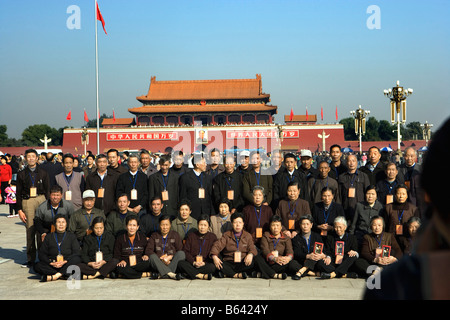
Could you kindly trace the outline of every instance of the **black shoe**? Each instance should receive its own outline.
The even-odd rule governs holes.
[[[155,272],[151,272],[151,274],[149,278],[151,280],[155,280],[160,278],[160,277],[159,273]]]
[[[117,279],[118,277],[115,271],[111,271],[109,275],[110,279]]]
[[[210,272],[208,275],[207,273],[207,277],[206,280],[212,280],[212,275]]]
[[[358,278],[358,274],[354,272],[349,272],[346,277],[352,279],[356,279]]]
[[[302,276],[302,275],[295,274],[292,276],[292,280],[301,280]]]
[[[286,273],[282,273],[282,278],[280,279],[285,280],[287,278],[287,274]]]
[[[323,279],[331,279],[331,274],[329,273],[322,272],[320,278]]]
[[[223,272],[222,271],[218,271],[217,274],[217,278],[225,278],[225,276]]]
[[[47,282],[47,275],[42,275],[40,281],[41,282]]]
[[[178,281],[182,279],[181,273],[176,273],[175,281],[176,280]]]
[[[246,272],[242,272],[241,274],[241,278],[243,279],[247,279],[248,276]]]

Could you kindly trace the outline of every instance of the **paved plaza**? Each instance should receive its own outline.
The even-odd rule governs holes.
[[[339,279],[323,280],[312,277],[306,277],[299,281],[294,281],[289,278],[285,280],[269,280],[249,278],[245,280],[233,279],[220,279],[214,278],[210,281],[198,280],[150,280],[146,278],[136,280],[116,279],[100,279],[81,281],[77,283],[61,280],[48,283],[39,283],[39,276],[29,269],[20,267],[26,261],[25,246],[25,227],[19,218],[7,218],[8,210],[8,205],[0,205],[0,300],[54,300],[58,299],[73,300],[195,300],[232,300],[236,301],[257,300],[326,300],[330,299],[349,300],[357,300],[361,299],[366,284],[364,279]]]

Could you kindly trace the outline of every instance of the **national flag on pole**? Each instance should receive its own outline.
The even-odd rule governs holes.
[[[336,121],[338,121],[338,113],[337,104],[336,107],[336,112],[335,110]]]
[[[67,114],[66,120],[71,120],[72,119],[71,115],[71,111],[69,111],[68,116]]]
[[[113,110],[113,121],[115,124],[116,120],[114,109]]]
[[[97,20],[100,21],[101,21],[103,29],[105,33],[106,35],[107,33],[105,29],[105,22],[100,11],[98,4],[98,1],[96,6],[97,12]]]
[[[308,121],[308,114],[307,105],[306,108],[306,121]]]
[[[289,116],[289,121],[293,121],[294,113],[292,108],[291,107],[290,118]]]
[[[84,111],[84,120],[85,122],[89,122],[89,119],[85,110]]]
[[[323,108],[321,105],[321,119],[323,122]]]

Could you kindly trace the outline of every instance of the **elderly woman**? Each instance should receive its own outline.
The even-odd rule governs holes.
[[[364,236],[372,231],[370,225],[372,217],[377,216],[381,216],[383,213],[383,206],[377,199],[377,193],[375,185],[369,185],[365,191],[365,201],[356,204],[355,213],[349,229],[349,233],[355,235],[358,241],[358,248],[361,248]]]
[[[149,269],[149,256],[145,252],[147,245],[147,240],[145,234],[138,230],[139,228],[139,219],[137,215],[130,215],[126,217],[126,228],[127,232],[118,236],[115,242],[114,251],[114,258],[118,261],[116,271],[121,277],[129,279],[137,279],[150,276]]]
[[[395,237],[392,233],[385,232],[385,224],[384,219],[380,216],[376,216],[372,218],[370,225],[372,232],[364,236],[361,250],[360,258],[355,262],[355,266],[358,270],[358,274],[367,276],[368,267],[372,265],[376,266],[375,271],[381,270],[383,266],[386,266],[396,262],[402,257],[402,252]]]
[[[190,279],[197,279],[210,280],[212,279],[212,275],[215,271],[215,266],[209,256],[212,247],[217,238],[215,234],[208,231],[210,226],[209,215],[204,214],[199,217],[198,224],[198,230],[189,234],[183,248],[185,254],[186,260],[180,260],[177,267],[188,275]]]
[[[397,241],[399,236],[403,236],[406,234],[407,228],[406,222],[412,217],[419,217],[419,212],[416,206],[408,202],[407,203],[408,195],[408,191],[406,185],[402,184],[395,187],[395,193],[394,202],[386,205],[386,223],[387,231],[396,235]]]
[[[180,236],[184,243],[189,233],[197,231],[197,220],[191,216],[192,213],[190,200],[185,199],[181,200],[178,206],[178,214],[177,218],[172,221],[171,225],[171,229],[177,232]]]
[[[315,203],[312,214],[314,221],[315,226],[313,230],[318,233],[320,233],[325,242],[328,233],[333,230],[333,226],[332,222],[339,216],[345,216],[343,208],[341,205],[333,201],[334,197],[333,190],[328,187],[324,187],[321,191],[321,202]]]
[[[322,238],[320,235],[312,231],[314,222],[311,215],[305,215],[300,218],[300,229],[297,235],[292,240],[294,255],[294,259],[297,260],[302,267],[296,275],[300,277],[304,275],[320,275],[320,272],[330,273],[334,271],[334,267],[330,264],[330,260],[325,260],[327,256]]]
[[[254,186],[252,190],[253,204],[245,206],[243,210],[244,218],[244,225],[245,230],[251,234],[254,242],[257,247],[259,247],[260,243],[263,233],[269,229],[269,221],[273,214],[271,207],[263,204],[265,196],[264,188],[260,186]]]
[[[407,227],[407,231],[404,236],[399,236],[398,238],[398,242],[401,248],[404,255],[411,255],[413,250],[413,243],[417,235],[417,232],[421,225],[421,219],[417,217],[410,217],[406,223]]]
[[[335,269],[332,273],[321,273],[321,279],[339,278],[343,277],[350,278],[357,278],[357,274],[354,272],[349,272],[349,270],[359,256],[358,251],[358,246],[356,237],[346,232],[347,224],[345,217],[339,216],[334,219],[334,232],[333,232],[327,236],[326,246],[329,256],[325,259],[330,259],[331,265],[333,265]]]
[[[41,282],[53,281],[58,279],[67,273],[68,267],[81,263],[80,254],[80,247],[75,234],[67,231],[67,216],[62,214],[57,214],[54,219],[55,228],[55,232],[48,233],[45,237],[38,254],[39,262],[34,266],[35,271],[41,275]]]
[[[104,278],[114,271],[119,260],[113,258],[115,239],[113,234],[105,230],[105,219],[100,216],[93,219],[91,228],[93,232],[84,238],[83,246],[81,256],[82,263],[78,265],[83,276],[83,280],[94,279],[100,276]]]
[[[151,279],[159,279],[157,278],[180,280],[182,276],[178,273],[176,273],[179,261],[185,260],[185,254],[182,248],[183,244],[179,234],[175,231],[171,230],[170,215],[164,214],[159,219],[159,231],[153,233],[148,241],[146,253],[150,258],[151,268],[157,272],[151,274]]]
[[[228,231],[232,229],[231,221],[230,219],[232,207],[231,201],[225,198],[220,201],[218,209],[219,209],[218,214],[214,215],[210,217],[210,222],[211,220],[209,231],[215,234],[217,238],[221,238],[224,232]]]
[[[261,269],[262,278],[268,279],[272,278],[277,279],[286,279],[288,270],[293,276],[293,280],[299,280],[301,276],[295,276],[301,268],[301,266],[294,258],[291,238],[282,233],[282,218],[277,215],[271,217],[270,222],[269,231],[265,232],[261,240],[261,255],[264,259],[262,263],[259,265]]]
[[[236,212],[231,216],[232,230],[225,232],[221,238],[215,242],[211,250],[210,255],[218,272],[219,277],[228,276],[226,277],[246,279],[247,277],[247,272],[254,272],[255,262],[254,258],[258,253],[253,241],[252,235],[248,232],[244,230],[244,216],[240,213]],[[218,258],[220,253],[222,258]]]

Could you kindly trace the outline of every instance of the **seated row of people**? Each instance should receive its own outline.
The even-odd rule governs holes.
[[[308,214],[300,217],[297,233],[292,239],[282,232],[282,218],[276,214],[269,219],[269,229],[262,234],[259,248],[255,246],[252,235],[244,228],[244,214],[236,212],[230,216],[231,229],[224,232],[220,238],[210,231],[210,218],[206,215],[202,215],[197,222],[197,229],[189,233],[184,244],[178,232],[171,229],[173,224],[168,215],[161,215],[158,220],[159,229],[148,238],[140,230],[138,215],[130,215],[125,218],[126,232],[115,237],[105,229],[105,218],[95,217],[81,247],[74,233],[67,231],[67,217],[62,214],[55,215],[55,230],[46,235],[39,251],[39,261],[34,268],[42,276],[40,281],[49,281],[56,280],[66,275],[70,266],[78,266],[84,280],[100,277],[119,277],[133,279],[148,277],[152,279],[167,278],[179,280],[183,278],[211,280],[213,273],[218,277],[245,278],[249,276],[271,279],[286,279],[289,273],[293,280],[298,280],[307,275],[319,276],[325,279],[337,277],[365,277],[372,264],[376,269],[395,262],[402,256],[402,251],[393,234],[385,231],[384,219],[379,216],[372,217],[370,224],[371,232],[364,236],[360,251],[355,236],[347,232],[347,220],[340,215],[333,220],[333,230],[325,237],[313,231],[314,221],[312,216]]]

